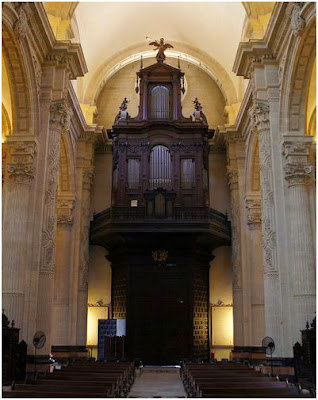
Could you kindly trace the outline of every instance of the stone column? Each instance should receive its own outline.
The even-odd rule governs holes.
[[[57,206],[57,230],[56,243],[57,253],[56,251],[54,286],[54,294],[53,317],[54,323],[52,327],[52,345],[68,345],[70,342],[70,297],[72,281],[71,282],[73,239],[73,218],[74,198],[70,196],[59,196]]]
[[[231,245],[232,257],[233,285],[233,311],[234,333],[234,345],[244,345],[244,330],[243,326],[244,321],[243,306],[242,276],[241,255],[241,251],[240,220],[240,204],[238,182],[238,170],[231,166],[227,166],[227,173],[230,189],[231,213],[231,221],[232,241]]]
[[[93,167],[85,167],[82,171],[82,185],[81,208],[80,231],[79,267],[78,273],[79,278],[78,283],[78,292],[77,315],[77,330],[76,334],[77,338],[77,345],[84,346],[86,345],[87,330],[87,311],[88,289],[88,278],[89,256],[89,235],[91,211],[91,192],[94,176]]]
[[[260,195],[246,195],[245,200],[248,230],[248,237],[249,267],[250,286],[251,318],[251,338],[250,345],[256,346],[260,346],[265,334],[265,317],[264,294],[264,283],[262,263],[262,241],[261,218],[261,204]]]
[[[281,318],[282,312],[280,284],[277,257],[276,224],[274,197],[271,142],[269,114],[270,110],[269,104],[264,100],[254,99],[253,105],[249,111],[253,122],[257,130],[259,139],[260,167],[261,196],[262,204],[262,224],[263,248],[264,295],[265,309],[266,335],[274,338],[276,348],[281,349]]]
[[[305,328],[307,321],[310,323],[315,316],[316,305],[315,288],[315,261],[313,243],[312,224],[310,211],[309,188],[313,183],[312,174],[313,166],[308,163],[308,159],[312,141],[312,137],[306,136],[284,136],[282,143],[282,148],[286,163],[284,168],[287,185],[287,211],[289,226],[289,253],[290,271],[292,275],[293,307],[294,313],[293,324],[294,342],[300,341],[300,330]]]
[[[30,214],[30,199],[33,188],[35,175],[35,162],[38,145],[36,137],[14,135],[7,138],[7,167],[5,180],[3,226],[2,253],[2,265],[3,309],[10,320],[14,320],[17,327],[23,328],[25,276],[28,272],[28,267],[26,254],[32,243],[32,236],[30,226],[31,215]]]
[[[54,276],[55,264],[56,235],[57,219],[57,187],[59,167],[60,136],[62,130],[67,130],[70,126],[71,111],[65,99],[59,100],[53,101],[50,108],[50,121],[47,156],[48,157],[45,184],[45,196],[43,216],[42,234],[38,291],[37,322],[36,321],[37,329],[43,331],[47,336],[46,344],[39,352],[39,354],[48,355],[51,351],[53,304]]]

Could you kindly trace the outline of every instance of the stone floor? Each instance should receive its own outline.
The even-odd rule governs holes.
[[[171,366],[164,367],[154,366],[146,366],[137,371],[135,381],[128,396],[131,398],[184,398],[186,395],[180,376],[180,368]]]

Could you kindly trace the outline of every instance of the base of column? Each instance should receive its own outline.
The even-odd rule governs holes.
[[[52,346],[51,350],[53,357],[56,361],[62,360],[86,359],[90,358],[90,354],[88,349],[84,346],[75,346],[62,345],[58,346]]]

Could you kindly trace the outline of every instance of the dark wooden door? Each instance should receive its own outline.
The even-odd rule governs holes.
[[[175,363],[190,356],[192,320],[189,297],[188,270],[179,266],[152,266],[134,267],[131,278],[131,291],[129,315],[129,334],[131,338],[131,346],[134,357],[141,358],[144,363],[151,364],[168,364]]]

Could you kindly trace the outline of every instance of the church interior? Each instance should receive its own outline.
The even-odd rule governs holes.
[[[303,363],[313,369],[316,301],[315,237],[316,109],[316,21],[315,2],[2,2],[2,278],[3,340],[9,340],[3,354],[4,381],[12,382],[18,366],[16,344],[24,353],[26,371],[36,365],[44,374],[58,360],[110,359],[164,366],[186,362],[225,363],[234,361],[265,365],[266,374],[274,362],[277,373],[295,375],[297,350],[300,345]],[[190,366],[182,370],[184,381],[189,382]]]

